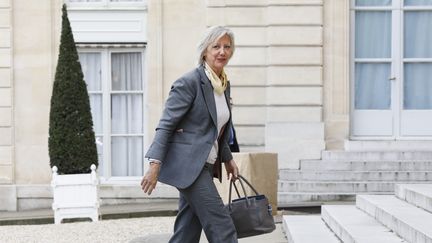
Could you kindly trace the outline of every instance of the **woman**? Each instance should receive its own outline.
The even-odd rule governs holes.
[[[227,175],[232,180],[237,179],[238,169],[233,159],[228,143],[231,126],[231,113],[229,104],[230,86],[224,68],[232,56],[234,49],[234,35],[229,29],[220,26],[210,27],[198,47],[199,55],[199,66],[174,82],[168,98],[153,141],[146,155],[150,160],[150,168],[141,181],[141,185],[144,192],[150,195],[159,181],[176,187],[180,191],[179,209],[174,228],[174,233],[169,242],[174,243],[198,243],[203,229],[210,243],[228,243],[237,242],[237,236],[233,222],[221,199],[213,182],[213,176],[221,180],[221,162],[225,163]]]

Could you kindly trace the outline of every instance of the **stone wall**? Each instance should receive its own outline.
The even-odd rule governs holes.
[[[36,1],[14,0],[14,66],[15,112],[14,116],[15,134],[15,180],[16,184],[34,184],[49,183],[51,178],[48,151],[48,133],[50,100],[56,65],[59,42],[59,36],[61,25],[61,0],[46,0]]]
[[[0,7],[0,185],[0,197],[2,201],[0,205],[0,210],[18,210],[20,199],[39,197],[43,197],[43,190],[27,191],[21,192],[16,188],[30,186],[36,184],[49,184],[51,177],[48,153],[48,136],[49,110],[51,91],[57,57],[57,52],[59,41],[61,9],[62,0],[48,0],[34,1],[16,0],[12,1],[0,0]],[[37,202],[32,206],[37,207]]]
[[[234,120],[239,142],[243,151],[262,151],[277,152],[279,156],[279,168],[298,168],[300,159],[319,159],[321,150],[325,148],[324,139],[324,126],[322,116],[323,94],[323,0],[251,0],[247,1],[233,0],[209,0],[207,10],[207,25],[225,25],[231,28],[236,34],[236,52],[228,68],[232,86],[232,96],[234,100]]]
[[[196,65],[196,46],[207,25],[225,25],[231,28],[236,36],[236,52],[227,69],[231,81],[234,104],[233,117],[242,151],[265,151],[278,153],[279,168],[298,168],[300,159],[319,159],[326,142],[333,148],[340,148],[341,142],[348,134],[349,93],[348,76],[348,52],[349,13],[347,4],[342,4],[337,0],[216,0],[162,0],[148,0],[148,29],[146,97],[147,114],[145,123],[146,145],[150,143],[172,82]],[[51,201],[48,141],[49,105],[60,37],[62,0],[0,0],[0,210],[10,210],[48,207]],[[172,191],[162,187],[159,196],[172,197]],[[124,198],[136,198],[139,192],[120,194]],[[105,197],[114,199],[121,196],[108,190]]]

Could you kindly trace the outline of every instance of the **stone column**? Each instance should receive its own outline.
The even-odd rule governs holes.
[[[14,106],[13,95],[14,91],[12,69],[13,71],[13,50],[12,41],[13,37],[12,16],[12,0],[0,0],[0,202],[0,211],[2,210],[15,211],[17,206],[16,189],[14,185],[14,129],[13,118]]]
[[[324,41],[326,47],[324,51],[324,113],[326,141],[327,149],[343,149],[344,140],[349,137],[349,96],[350,92],[349,71],[350,62],[349,51],[349,40],[350,20],[349,1],[330,0],[326,0],[324,6]]]

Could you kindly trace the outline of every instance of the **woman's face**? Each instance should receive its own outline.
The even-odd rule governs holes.
[[[217,75],[220,75],[224,67],[228,62],[232,55],[231,42],[230,38],[228,35],[224,35],[215,42],[213,43],[208,47],[206,52],[204,56],[205,60]]]

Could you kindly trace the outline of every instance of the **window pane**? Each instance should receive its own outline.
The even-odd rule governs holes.
[[[391,81],[389,80],[390,74],[390,64],[384,63],[357,63],[355,66],[355,109],[390,109],[391,101]]]
[[[404,3],[404,5],[409,6],[421,6],[432,5],[432,0],[405,0]]]
[[[356,6],[390,6],[392,1],[390,0],[356,0],[355,3]]]
[[[391,55],[391,11],[361,11],[356,13],[355,26],[355,58],[389,58]]]
[[[91,94],[89,95],[91,110],[93,123],[93,127],[96,134],[101,134],[103,131],[103,125],[102,118],[103,120],[102,101],[102,95],[100,94]]]
[[[142,81],[142,70],[141,53],[113,53],[111,63],[112,61],[112,90],[118,91],[135,90],[143,90]]]
[[[100,91],[102,90],[101,81],[101,54],[99,53],[79,53],[79,58],[84,76],[85,82],[86,82],[88,91]]]
[[[404,109],[432,109],[432,63],[405,63],[404,66]]]
[[[432,11],[406,11],[404,17],[404,57],[409,58],[432,58],[432,45],[431,47],[432,39]]]
[[[112,131],[113,134],[138,134],[142,133],[143,129],[143,100],[141,94],[113,94],[111,99]]]
[[[103,160],[103,138],[99,136],[96,136],[96,144],[98,157],[98,161],[99,165],[97,171],[98,169],[98,174],[102,176],[103,174],[104,161]]]
[[[143,137],[112,137],[112,176],[143,176]]]

